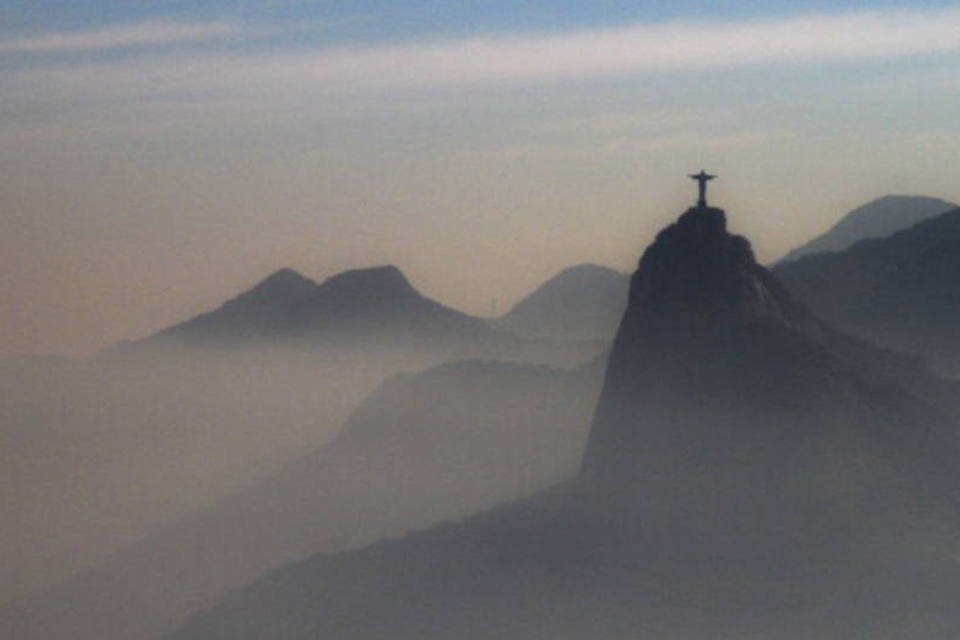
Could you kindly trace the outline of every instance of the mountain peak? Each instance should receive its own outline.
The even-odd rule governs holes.
[[[312,283],[313,281],[307,278],[291,268],[285,267],[274,272],[265,278],[261,283],[264,284],[270,283],[277,284],[302,283]]]
[[[316,283],[289,268],[283,268],[273,273],[245,292],[225,303],[221,308],[233,310],[246,309],[288,308],[292,305],[297,304],[312,294],[317,287]]]
[[[888,194],[867,203],[853,210],[835,225],[831,232],[843,236],[837,240],[852,241],[873,237],[882,237],[926,219],[940,214],[956,207],[953,203],[932,197]]]
[[[420,295],[407,279],[400,269],[392,265],[384,265],[374,267],[350,270],[338,274],[323,282],[321,286],[326,293],[339,293],[353,295],[370,295],[387,298],[406,297],[420,297]]]
[[[584,471],[591,475],[658,466],[649,456],[657,449],[651,442],[680,438],[699,439],[709,423],[730,418],[734,407],[748,407],[748,413],[758,406],[742,399],[758,395],[789,394],[792,384],[802,388],[807,373],[794,365],[798,354],[816,353],[822,325],[797,304],[766,269],[756,263],[749,241],[727,231],[725,213],[717,208],[697,207],[689,209],[673,224],[662,230],[644,253],[631,280],[628,304],[610,355],[605,382],[584,460]],[[654,432],[647,424],[671,425],[668,431]],[[695,447],[689,451],[694,458],[707,450]],[[758,422],[752,414],[743,421]]]
[[[586,279],[594,276],[607,277],[613,277],[621,275],[620,272],[605,266],[593,263],[581,263],[562,269],[554,278],[561,278],[565,279],[572,278],[582,278]]]
[[[302,292],[312,291],[317,285],[313,280],[307,278],[291,268],[281,268],[265,278],[252,288],[251,291],[280,291],[289,293]]]
[[[652,332],[661,334],[686,331],[706,323],[767,320],[789,324],[800,320],[796,306],[762,266],[757,264],[750,243],[742,237],[727,232],[725,211],[716,208],[694,207],[685,212],[677,221],[660,232],[652,245],[646,250],[632,279],[629,301],[623,330]]]

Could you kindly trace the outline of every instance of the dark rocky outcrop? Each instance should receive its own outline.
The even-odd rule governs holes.
[[[642,416],[646,423],[664,422],[673,433],[683,430],[675,421],[682,419],[695,424],[711,424],[731,411],[757,411],[759,399],[772,408],[793,406],[790,397],[807,391],[804,383],[818,380],[803,370],[803,365],[816,358],[827,330],[792,299],[767,270],[757,264],[747,239],[727,233],[724,212],[710,208],[692,208],[661,233],[643,255],[631,282],[629,302],[611,353],[605,385],[584,463],[585,472],[610,471],[613,459],[625,459],[629,466],[644,466],[638,462],[653,450],[649,436],[628,425]],[[675,413],[679,406],[694,417]],[[742,415],[741,420],[760,420]]]

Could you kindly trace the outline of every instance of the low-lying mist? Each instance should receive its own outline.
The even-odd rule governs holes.
[[[145,360],[54,364],[73,367],[61,388],[87,387],[89,405],[102,400],[111,403],[93,417],[91,411],[60,423],[50,416],[46,438],[33,441],[34,456],[66,429],[86,431],[69,457],[78,459],[76,465],[47,469],[33,507],[40,516],[16,532],[33,555],[20,557],[21,566],[50,582],[83,565],[94,566],[44,594],[27,598],[3,613],[17,620],[18,637],[148,638],[172,627],[191,612],[220,598],[228,587],[238,586],[268,570],[317,552],[352,548],[528,495],[576,473],[602,377],[602,359],[569,371],[548,366],[473,360],[449,363],[412,374],[438,355],[421,352],[339,352],[260,349],[241,353],[167,353],[146,365]],[[43,555],[47,547],[26,545],[48,527],[64,527],[56,542],[63,555]],[[93,507],[80,514],[69,503],[78,495]],[[24,499],[10,506],[25,513],[32,505]],[[35,398],[24,410],[46,399],[34,387]],[[73,552],[76,564],[56,563]],[[407,372],[380,382],[392,370]],[[336,428],[359,402],[341,430]],[[91,382],[94,370],[102,379]]]
[[[0,371],[0,406],[3,410],[0,455],[3,495],[0,517],[4,522],[0,561],[14,578],[3,582],[1,597],[9,597],[40,587],[91,565],[156,528],[261,477],[306,448],[312,448],[330,439],[355,405],[392,372],[424,366],[415,356],[325,352],[321,354],[252,348],[241,353],[184,352],[115,360],[69,361],[55,360],[7,362]]]
[[[13,359],[0,362],[0,519],[5,523],[0,538],[0,563],[9,577],[0,586],[0,602],[41,588],[92,566],[162,526],[278,470],[283,464],[325,443],[336,434],[348,414],[384,380],[397,372],[419,370],[462,354],[483,356],[485,349],[470,345],[445,345],[443,349],[353,345],[316,347],[298,343],[209,349],[197,347],[146,348],[79,361],[55,358]],[[573,363],[596,351],[596,345],[579,345],[565,351],[532,344],[529,349],[515,349],[515,358]]]

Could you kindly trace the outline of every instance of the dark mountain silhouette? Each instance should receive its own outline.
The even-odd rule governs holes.
[[[629,279],[626,275],[603,266],[591,264],[581,264],[564,270],[546,282],[522,300],[494,323],[496,327],[524,337],[566,340],[610,340],[614,334],[625,307]]]
[[[143,343],[154,345],[174,343],[204,345],[284,339],[300,339],[340,341],[359,338],[370,339],[434,340],[456,337],[476,337],[487,334],[484,321],[446,307],[421,295],[394,265],[343,272],[317,284],[289,269],[283,269],[271,275],[250,290],[230,300],[217,309],[160,332]]]
[[[955,371],[960,363],[960,332],[957,328],[960,317],[960,209],[955,209],[886,238],[863,241],[842,252],[813,255],[775,267],[777,276],[801,299],[820,315],[844,330],[861,335],[880,344],[921,354],[939,367]]]
[[[488,321],[456,311],[420,294],[397,267],[387,266],[342,272],[318,284],[287,268],[279,271],[214,310],[185,321],[142,340],[121,343],[101,353],[101,358],[134,360],[143,355],[151,362],[159,358],[191,361],[197,357],[196,349],[205,349],[204,358],[222,357],[240,349],[308,349],[329,360],[331,353],[365,354],[380,360],[388,351],[395,357],[402,352],[414,359],[416,368],[447,361],[477,358],[568,367],[588,362],[602,350],[601,344],[519,336],[490,327]]]
[[[323,550],[334,551],[357,546],[534,493],[576,473],[602,377],[602,365],[600,361],[570,372],[539,366],[476,362],[449,363],[417,374],[402,374],[390,379],[357,409],[333,442],[295,460],[277,474],[203,510],[80,577],[5,613],[18,620],[11,638],[53,638],[146,639],[176,627],[186,615],[223,597],[227,589],[249,581],[266,571]]]
[[[579,478],[572,482],[478,516],[344,554],[320,555],[271,573],[190,620],[175,639],[310,638],[722,638],[952,638],[960,631],[954,596],[960,592],[957,493],[956,407],[939,401],[957,391],[906,360],[838,335],[802,308],[769,272],[756,264],[746,239],[727,234],[723,211],[703,207],[689,210],[647,249],[632,280],[628,306],[614,345]],[[899,382],[919,377],[920,395]]]
[[[935,198],[918,196],[888,195],[872,201],[855,209],[847,214],[830,230],[805,244],[791,251],[781,259],[780,263],[790,262],[807,255],[823,252],[836,252],[841,251],[864,239],[879,238],[886,237],[898,231],[908,228],[921,221],[941,214],[956,207],[956,204]]]

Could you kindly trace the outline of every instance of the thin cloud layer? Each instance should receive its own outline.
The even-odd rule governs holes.
[[[104,51],[129,47],[178,44],[219,39],[235,35],[239,32],[235,26],[225,23],[211,23],[189,24],[166,22],[146,22],[137,24],[117,26],[92,31],[52,33],[40,36],[4,41],[0,41],[0,54],[21,54],[64,53],[84,51]]]
[[[316,79],[339,83],[387,85],[453,83],[498,80],[589,76],[636,72],[662,72],[758,64],[788,63],[892,57],[960,51],[960,8],[937,11],[862,12],[837,15],[817,15],[737,22],[677,22],[547,36],[483,38],[423,45],[412,45],[323,53],[314,58]]]
[[[273,46],[270,51],[240,51],[129,58],[120,62],[85,65],[77,69],[94,84],[100,75],[111,83],[128,81],[152,83],[159,78],[165,91],[182,83],[187,90],[243,88],[320,88],[326,90],[483,83],[497,81],[575,78],[635,73],[659,73],[753,65],[787,64],[888,58],[960,52],[960,8],[940,10],[911,10],[810,15],[740,21],[684,21],[545,35],[483,37],[422,43],[307,50]],[[79,34],[57,34],[0,44],[0,53],[14,53],[104,49],[146,44],[168,44],[243,36],[244,29],[219,22],[194,25],[146,23]]]
[[[581,79],[622,75],[645,75],[757,66],[821,64],[960,52],[960,8],[933,11],[913,10],[810,15],[737,21],[684,21],[547,35],[505,36],[347,48],[306,49],[285,47],[272,40],[271,50],[232,48],[228,50],[133,54],[117,60],[36,66],[26,63],[10,69],[0,84],[8,98],[6,126],[19,126],[21,119],[48,112],[64,115],[96,105],[127,105],[138,114],[157,99],[170,106],[182,98],[195,107],[212,99],[220,111],[229,100],[232,107],[258,111],[284,104],[334,107],[330,99],[338,94],[356,96],[368,91],[436,88]],[[219,23],[194,24],[145,23],[78,34],[57,34],[0,44],[0,54],[89,50],[150,44],[216,41],[232,37],[238,43],[254,33],[249,28]]]

